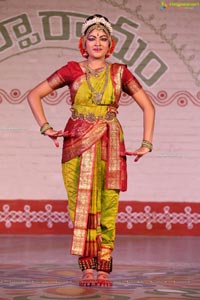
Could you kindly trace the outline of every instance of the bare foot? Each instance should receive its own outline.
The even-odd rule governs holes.
[[[94,277],[94,273],[92,269],[86,269],[88,270],[84,270],[83,273],[82,279],[79,281],[79,285],[82,286],[88,287],[91,286],[95,286],[96,284]]]
[[[107,272],[99,271],[97,277],[96,285],[99,286],[105,287],[109,287],[112,286],[112,281],[109,280],[109,274]]]

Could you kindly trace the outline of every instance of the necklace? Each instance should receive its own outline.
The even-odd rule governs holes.
[[[93,76],[97,78],[98,77],[99,77],[100,72],[101,72],[106,68],[107,64],[103,67],[96,69],[92,69],[87,63],[86,67],[86,71],[87,69],[89,73]]]
[[[108,83],[109,67],[107,63],[104,67],[99,70],[94,70],[88,67],[90,66],[87,66],[86,69],[86,79],[90,90],[94,96],[93,97],[93,102],[97,104],[100,104],[102,100],[102,97],[104,93]],[[105,69],[106,69],[105,79],[103,87],[101,91],[96,91],[92,85],[90,80],[91,74],[96,77],[100,77],[98,73]]]

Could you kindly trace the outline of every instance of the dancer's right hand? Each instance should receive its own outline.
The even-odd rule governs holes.
[[[51,128],[49,129],[47,129],[44,134],[44,135],[49,137],[50,138],[51,138],[54,143],[55,146],[58,147],[59,147],[59,141],[57,139],[58,137],[62,137],[63,135],[63,131],[61,130],[57,131]]]

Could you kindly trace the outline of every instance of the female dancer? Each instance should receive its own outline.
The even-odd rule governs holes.
[[[64,137],[62,157],[62,168],[64,183],[67,191],[70,217],[74,225],[71,253],[77,255],[80,268],[83,272],[80,286],[109,286],[113,284],[109,279],[109,274],[112,269],[112,258],[111,254],[114,247],[115,235],[115,223],[118,210],[119,193],[126,190],[127,177],[126,168],[126,154],[136,155],[135,162],[152,150],[152,139],[154,123],[154,107],[138,81],[125,65],[115,63],[110,65],[106,60],[114,50],[114,43],[111,24],[105,16],[95,15],[86,19],[82,27],[82,34],[79,44],[80,52],[85,59],[80,62],[71,61],[55,72],[31,91],[27,97],[34,116],[40,127],[40,132],[53,140],[56,146],[60,146],[57,137]],[[129,153],[125,151],[123,132],[116,115],[119,104],[120,96],[122,91],[131,96],[143,111],[143,135],[141,145],[136,151]],[[53,91],[66,85],[69,87],[71,98],[71,114],[64,131],[55,131],[47,121],[42,104],[42,99]],[[93,277],[97,271],[97,278]]]

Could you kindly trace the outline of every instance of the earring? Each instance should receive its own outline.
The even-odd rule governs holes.
[[[110,48],[107,53],[105,57],[108,58],[113,52],[115,48],[115,41],[113,37],[112,37],[111,41],[111,45]]]
[[[79,49],[82,56],[86,58],[88,57],[88,53],[86,51],[83,46],[83,37],[80,37],[79,42]]]

